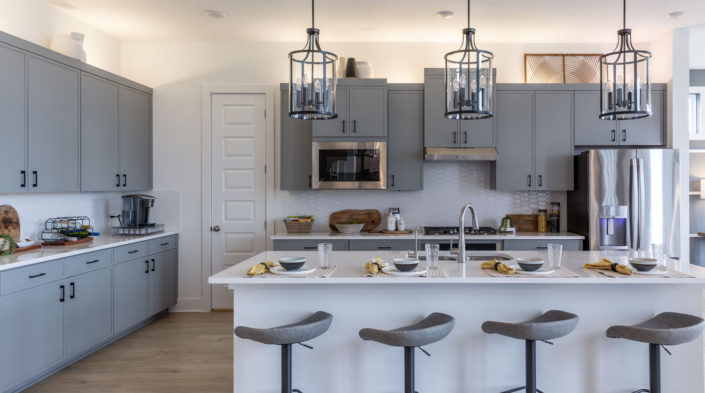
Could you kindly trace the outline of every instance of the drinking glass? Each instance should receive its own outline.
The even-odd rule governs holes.
[[[319,258],[320,268],[323,269],[329,269],[331,266],[331,255],[333,248],[333,244],[329,243],[318,243]]]
[[[548,243],[548,253],[549,267],[552,269],[560,269],[562,260],[562,244]]]
[[[667,245],[662,243],[651,243],[652,253],[652,257],[658,260],[659,265],[665,266],[667,257],[668,249]]]
[[[427,244],[425,245],[427,265],[428,269],[433,270],[438,269],[439,244]]]

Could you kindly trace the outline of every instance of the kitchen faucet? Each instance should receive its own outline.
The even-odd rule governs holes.
[[[424,228],[420,225],[416,227],[415,234],[415,247],[413,251],[413,254],[411,251],[407,252],[407,257],[412,258],[417,258],[418,260],[418,232],[420,228],[423,234]]]
[[[466,212],[468,208],[471,210],[473,223],[472,225],[473,231],[479,230],[479,224],[476,212],[476,210],[473,205],[468,203],[463,206],[460,213],[459,220],[459,236],[458,253],[459,257],[458,262],[463,263],[466,261],[465,238],[464,221]]]

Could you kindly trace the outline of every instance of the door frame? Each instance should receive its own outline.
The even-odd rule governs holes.
[[[201,311],[210,313],[212,305],[212,293],[211,286],[208,282],[208,277],[212,275],[212,241],[211,223],[212,213],[211,189],[212,171],[212,94],[265,94],[265,164],[267,169],[265,173],[265,199],[266,245],[270,242],[269,238],[273,235],[275,226],[273,219],[275,208],[275,162],[274,158],[275,146],[274,118],[275,114],[274,108],[275,86],[263,85],[238,85],[218,84],[214,85],[204,84],[202,88],[202,124],[201,137],[202,145],[201,182],[202,186],[201,195],[201,268],[202,275],[201,286]]]

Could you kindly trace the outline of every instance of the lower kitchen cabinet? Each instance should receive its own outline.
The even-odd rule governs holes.
[[[150,262],[148,258],[144,258],[115,265],[114,270],[114,316],[113,329],[116,334],[145,319],[149,316],[148,300],[149,296],[149,274]]]
[[[557,244],[562,244],[563,246],[562,251],[582,251],[582,240],[504,240],[504,250],[509,251],[539,251],[548,250],[548,243]]]
[[[350,240],[349,249],[351,251],[373,251],[377,250],[382,251],[404,251],[413,250],[415,245],[414,240]]]
[[[348,251],[348,240],[339,240],[319,239],[317,240],[273,240],[273,251],[316,251],[318,248],[318,244],[323,243],[329,243],[333,244],[333,251]]]
[[[152,315],[176,303],[176,290],[177,254],[176,250],[169,251],[150,256],[151,265],[149,275],[149,315]]]
[[[113,272],[109,267],[95,272],[86,273],[69,279],[65,281],[66,295],[65,305],[66,349],[66,357],[72,357],[109,338],[112,334],[113,329],[112,322],[112,286],[113,282],[112,278]]]
[[[388,137],[388,189],[400,191],[423,190],[424,130],[424,89],[423,84],[389,84],[388,110],[389,114]]]

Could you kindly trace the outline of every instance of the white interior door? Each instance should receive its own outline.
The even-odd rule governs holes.
[[[266,250],[265,212],[266,193],[265,172],[265,94],[212,94],[212,140],[211,221],[213,230],[211,238],[212,260],[211,273],[215,274]],[[233,300],[231,292],[223,285],[213,285],[212,290],[212,309],[232,308]]]

